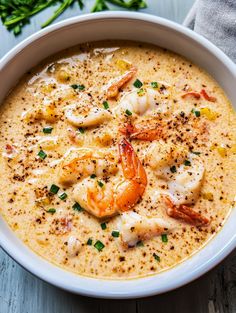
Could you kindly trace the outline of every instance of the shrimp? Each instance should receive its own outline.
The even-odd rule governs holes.
[[[151,167],[158,179],[161,179],[167,186],[168,193],[174,198],[175,204],[185,204],[194,203],[198,198],[201,188],[205,169],[200,157],[188,152],[186,148],[178,145],[168,144],[161,142],[155,142],[150,147],[146,155],[146,162]]]
[[[167,206],[167,213],[169,216],[174,218],[183,220],[185,222],[198,226],[206,226],[210,223],[209,219],[199,213],[195,211],[190,207],[182,204],[178,206],[175,205],[168,196],[164,195],[162,197],[164,201]]]
[[[120,226],[119,228],[121,236],[122,243],[126,246],[131,247],[136,245],[138,241],[150,239],[154,237],[162,234],[167,233],[173,229],[173,225],[169,222],[162,218],[152,217],[150,218],[142,216],[132,211],[121,214],[120,219]]]
[[[120,132],[130,139],[135,139],[147,141],[152,141],[158,139],[163,138],[163,123],[159,122],[152,125],[148,125],[148,128],[146,122],[144,125],[140,124],[134,125],[130,122],[125,127],[120,129]]]
[[[117,165],[118,161],[115,154],[111,151],[106,149],[97,151],[97,150],[90,148],[79,148],[77,149],[71,149],[64,157],[59,167],[58,175],[59,179],[59,183],[66,185],[72,185],[81,179],[91,175],[95,175],[98,177],[103,177],[109,174],[115,174],[118,170]]]
[[[107,97],[110,98],[116,98],[118,95],[120,89],[133,78],[134,75],[136,74],[137,70],[135,67],[133,67],[123,75],[119,77],[116,81],[109,86],[107,90]]]
[[[167,113],[170,109],[169,103],[166,99],[166,96],[161,94],[159,90],[150,88],[142,88],[142,92],[140,94],[135,90],[131,92],[124,96],[118,105],[113,110],[116,115],[119,116],[123,113],[124,115],[128,111],[132,112],[132,115],[136,115],[140,116],[147,115],[154,112],[159,114],[160,113]]]
[[[122,139],[119,143],[119,153],[121,161],[122,173],[122,179],[118,178],[111,180],[107,183],[101,184],[101,182],[90,178],[85,179],[76,185],[73,193],[75,201],[79,202],[82,207],[90,213],[97,217],[102,218],[118,214],[118,213],[127,211],[133,207],[141,198],[145,190],[147,183],[147,178],[146,173],[132,146],[126,139]]]

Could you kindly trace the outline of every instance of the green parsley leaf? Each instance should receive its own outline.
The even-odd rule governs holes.
[[[143,85],[143,83],[138,79],[137,78],[133,84],[136,88],[141,88]]]
[[[60,193],[59,197],[61,200],[65,200],[67,198],[67,194],[65,192],[61,194]]]
[[[87,241],[87,245],[91,246],[93,241],[92,240],[90,237]]]
[[[185,166],[191,166],[191,162],[189,160],[185,160],[184,163]]]
[[[116,238],[118,238],[120,235],[119,231],[112,231],[111,235]]]
[[[154,88],[158,88],[158,83],[156,82],[151,82],[151,87]]]
[[[102,251],[105,246],[102,242],[98,240],[97,242],[96,240],[96,244],[95,242],[94,246],[99,252]]]
[[[194,113],[196,117],[200,117],[200,111],[196,111],[195,109]]]
[[[101,189],[104,185],[101,181],[97,181],[97,182],[100,188],[101,186]]]
[[[104,101],[103,103],[104,109],[107,109],[105,110],[109,109],[109,105],[107,101]]]
[[[171,168],[170,166],[170,171],[173,173],[177,172],[176,166],[172,166]]]
[[[47,212],[52,214],[56,213],[56,209],[55,208],[51,208],[47,210]]]
[[[92,179],[96,178],[96,174],[93,174],[89,177]]]
[[[136,243],[136,247],[143,247],[144,245],[143,241],[139,241]]]
[[[101,226],[102,230],[104,230],[108,227],[107,226],[105,222],[100,224],[102,225]]]
[[[199,156],[201,153],[202,152],[199,152],[191,151],[191,153]]]
[[[43,128],[43,133],[47,134],[51,134],[53,129],[53,127],[49,126],[47,126]]]
[[[125,115],[131,116],[132,114],[132,112],[127,109],[126,109],[125,113],[127,114]]]
[[[156,261],[160,262],[160,257],[155,253],[153,253],[153,257],[154,257]]]
[[[60,188],[56,185],[54,184],[52,184],[50,188],[50,192],[54,194],[57,194]]]
[[[74,210],[80,212],[84,210],[78,202],[75,202],[75,203],[72,207]]]
[[[167,243],[168,241],[168,239],[167,234],[163,234],[161,235],[162,241],[162,242]]]
[[[43,161],[47,156],[47,154],[42,150],[41,149],[38,153],[38,155]]]
[[[81,134],[84,134],[85,133],[85,129],[83,127],[79,127],[78,129]]]

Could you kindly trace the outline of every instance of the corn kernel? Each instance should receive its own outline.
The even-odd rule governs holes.
[[[116,64],[119,68],[120,70],[125,71],[129,69],[130,69],[131,65],[132,64],[127,61],[122,59],[118,59],[116,62]]]
[[[47,94],[48,93],[52,92],[54,88],[53,89],[54,85],[52,84],[48,84],[43,86],[42,85],[41,90],[42,92]]]
[[[236,144],[233,144],[231,148],[232,153],[236,153]]]
[[[62,69],[57,73],[57,80],[63,83],[68,82],[70,80],[70,76],[69,73]]]
[[[208,108],[201,108],[200,111],[201,115],[205,116],[208,120],[213,121],[217,118],[217,113]]]
[[[227,151],[225,147],[220,146],[220,147],[217,148],[217,150],[221,157],[226,157],[227,155]]]
[[[203,193],[202,195],[203,199],[210,201],[213,201],[214,199],[213,194],[210,192],[206,192],[208,193]]]

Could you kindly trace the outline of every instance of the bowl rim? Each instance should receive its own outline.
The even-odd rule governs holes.
[[[121,292],[112,291],[110,282],[120,282],[120,280],[110,280],[96,279],[77,275],[79,281],[87,280],[92,282],[96,280],[106,283],[106,289],[104,286],[99,289],[93,287],[87,288],[80,286],[76,288],[71,286],[69,282],[60,281],[60,278],[48,277],[42,269],[34,268],[27,259],[22,257],[17,251],[14,251],[13,246],[7,236],[0,236],[0,245],[3,249],[9,255],[19,264],[24,268],[39,278],[65,290],[83,295],[101,298],[118,298],[122,299],[129,298],[136,298],[149,296],[163,293],[175,289],[188,283],[201,276],[222,261],[236,246],[236,232],[229,241],[218,251],[214,251],[212,258],[203,264],[199,264],[198,268],[192,273],[187,273],[185,277],[181,277],[176,281],[167,283],[164,287],[157,291],[158,288],[155,285],[142,290],[125,290]],[[4,68],[17,54],[33,42],[46,35],[60,29],[77,23],[99,19],[128,19],[149,22],[169,28],[172,31],[176,31],[195,41],[206,48],[210,53],[218,58],[236,79],[236,65],[218,48],[204,37],[181,25],[163,18],[143,13],[116,11],[114,12],[104,12],[91,14],[87,14],[71,18],[61,21],[33,34],[18,44],[5,55],[0,61],[0,70]],[[131,281],[142,282],[147,278],[142,278],[134,279]],[[0,234],[5,232],[0,229]],[[125,279],[124,284],[129,281]],[[62,272],[64,270],[58,267]],[[57,265],[50,265],[54,267]],[[218,236],[217,234],[214,238]]]

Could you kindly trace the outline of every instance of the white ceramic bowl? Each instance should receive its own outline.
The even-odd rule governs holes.
[[[193,32],[175,23],[154,16],[137,13],[110,12],[83,16],[69,19],[47,28],[29,37],[8,53],[0,62],[0,102],[23,74],[46,57],[56,52],[83,42],[108,39],[123,39],[147,42],[169,49],[186,57],[203,68],[214,77],[223,88],[232,103],[236,104],[236,65],[210,42]],[[134,280],[105,280],[83,277],[63,270],[49,263],[31,251],[17,238],[4,221],[0,218],[0,243],[3,249],[20,264],[29,271],[45,281],[72,292],[84,295],[106,298],[131,298],[147,296],[158,294],[177,288],[195,279],[209,270],[227,256],[236,246],[236,233],[235,228],[236,210],[233,211],[222,229],[206,246],[193,256],[174,268],[156,275]]]

